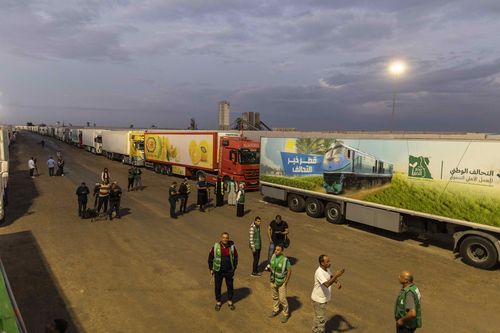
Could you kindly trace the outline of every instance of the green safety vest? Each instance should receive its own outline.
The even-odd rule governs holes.
[[[212,270],[216,272],[220,271],[222,258],[221,251],[221,247],[220,243],[215,243],[214,246],[214,257]],[[230,250],[230,256],[231,266],[234,272],[234,245],[231,245]]]
[[[240,189],[241,194],[240,195],[238,199],[238,203],[240,204],[244,204],[245,202],[245,191],[242,189]]]
[[[407,312],[406,311],[405,301],[407,293],[412,293],[414,300],[415,304],[416,316],[415,318],[404,323],[404,327],[410,329],[414,329],[422,327],[421,305],[420,301],[421,295],[419,290],[417,286],[412,284],[403,289],[403,290],[398,296],[396,300],[395,311],[395,319],[397,320],[405,316]]]
[[[252,224],[251,229],[252,234],[253,238],[253,243],[256,250],[260,250],[261,248],[261,240],[260,227],[258,227],[254,224]],[[252,244],[250,242],[250,249]]]
[[[275,254],[274,253],[271,259],[271,274],[270,281],[278,286],[281,286],[284,282],[288,272],[287,268],[288,264],[288,259],[286,256],[282,255],[278,257],[277,258]]]

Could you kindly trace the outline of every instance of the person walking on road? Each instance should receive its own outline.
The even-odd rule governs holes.
[[[143,188],[142,179],[142,172],[141,168],[135,167],[134,168],[134,172],[135,170],[134,177],[134,188],[135,190],[139,190],[140,188],[141,192]]]
[[[107,181],[109,183],[110,181],[110,177],[109,172],[107,168],[104,168],[101,174],[101,180],[102,182]]]
[[[251,276],[260,276],[263,274],[258,271],[258,266],[260,257],[261,247],[261,235],[260,228],[261,220],[259,216],[257,216],[254,221],[250,227],[249,234],[249,245],[253,255],[253,259],[252,270]]]
[[[99,187],[98,202],[97,213],[99,214],[101,210],[101,208],[103,208],[103,212],[106,213],[108,208],[108,202],[109,198],[110,186],[109,182],[106,180],[101,183]]]
[[[270,242],[269,245],[268,258],[268,262],[270,261],[272,256],[274,252],[274,249],[276,245],[280,244],[284,247],[285,239],[289,233],[288,226],[287,222],[283,221],[280,215],[276,215],[275,219],[271,222],[268,228],[268,237]]]
[[[228,205],[233,206],[235,206],[237,202],[236,203],[237,193],[237,185],[235,181],[231,178],[230,179],[227,183],[228,201]]]
[[[79,217],[84,218],[87,207],[87,201],[89,192],[90,193],[89,189],[83,181],[80,186],[77,188],[76,193],[78,200],[78,213]]]
[[[134,190],[134,184],[135,174],[135,170],[133,166],[129,166],[131,167],[128,170],[128,182],[127,191],[130,191],[130,189]]]
[[[43,138],[40,143],[41,143],[42,148],[44,148],[45,144],[45,142]]]
[[[280,310],[280,304],[283,315],[281,322],[286,323],[289,318],[289,309],[287,299],[287,285],[292,273],[290,261],[283,253],[283,248],[281,244],[275,245],[275,251],[271,259],[270,264],[268,264],[266,269],[271,273],[270,278],[273,302],[273,310],[270,316],[271,318],[277,316]]]
[[[204,176],[200,176],[197,185],[197,205],[199,205],[199,208],[200,212],[204,212],[208,201],[208,185]]]
[[[222,207],[224,204],[224,183],[221,177],[217,177],[217,182],[215,187],[216,201],[216,206],[218,207]]]
[[[394,313],[396,322],[396,333],[412,333],[416,331],[416,329],[422,327],[421,298],[421,294],[419,289],[413,282],[413,274],[407,271],[402,271],[399,276],[399,281],[402,287],[396,300]]]
[[[316,270],[314,276],[314,287],[311,296],[314,312],[312,331],[314,333],[325,333],[326,311],[326,307],[331,298],[331,287],[334,283],[338,289],[341,289],[341,284],[339,280],[340,276],[344,273],[344,269],[339,270],[333,275],[331,274],[330,267],[331,266],[330,259],[327,255],[323,254],[319,256],[319,266]]]
[[[49,172],[49,176],[54,176],[54,171],[55,165],[56,163],[52,157],[53,156],[50,156],[47,162],[47,164]]]
[[[35,158],[31,157],[28,162],[29,172],[29,176],[32,178],[36,178],[34,177],[35,165],[34,159]]]
[[[237,209],[236,213],[237,217],[242,217],[244,216],[244,212],[245,196],[244,183],[240,183],[239,186],[239,190],[237,194]]]
[[[233,287],[234,276],[238,263],[238,253],[234,244],[234,242],[229,239],[229,235],[227,232],[223,232],[220,237],[220,241],[214,244],[209,254],[208,261],[208,266],[215,283],[215,295],[216,301],[215,310],[220,311],[222,303],[221,294],[222,283],[225,279],[227,290],[228,306],[231,310],[235,310],[233,302],[234,285]]]
[[[114,181],[111,186],[111,188],[109,193],[109,197],[110,207],[108,213],[108,219],[111,221],[113,217],[112,215],[115,210],[115,217],[119,219],[121,218],[120,215],[120,204],[122,193],[121,187],[118,185],[116,181]]]
[[[170,213],[170,217],[174,219],[177,219],[176,212],[176,202],[178,198],[177,186],[177,182],[174,181],[171,185],[169,189],[169,195]]]
[[[180,209],[179,214],[183,214],[186,213],[187,204],[189,195],[191,188],[188,182],[188,178],[184,178],[183,182],[180,184],[178,192],[179,192],[180,205]]]

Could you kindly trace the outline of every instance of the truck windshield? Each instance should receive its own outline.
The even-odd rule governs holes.
[[[260,161],[260,152],[259,150],[241,149],[239,151],[239,163],[243,165],[247,164],[258,164]]]
[[[98,143],[102,143],[102,136],[98,136],[95,138],[95,142]]]
[[[137,141],[135,144],[136,149],[142,151],[144,150],[144,141]]]

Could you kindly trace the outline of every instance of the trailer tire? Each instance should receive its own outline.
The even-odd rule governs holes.
[[[498,254],[494,245],[488,240],[482,237],[478,236],[469,236],[462,241],[460,245],[460,254],[463,261],[467,264],[478,268],[485,269],[491,269],[497,264],[498,260]]]
[[[154,167],[153,168],[155,173],[159,173],[157,174],[161,173],[161,165],[159,164],[154,164]]]
[[[339,204],[334,202],[329,202],[326,204],[325,211],[325,216],[327,221],[334,224],[342,224],[344,220],[344,218],[342,214],[341,208]]]
[[[316,198],[307,198],[305,204],[305,210],[307,215],[314,218],[319,218],[323,216],[324,212],[324,203],[320,200]]]
[[[288,206],[291,211],[298,212],[302,212],[305,210],[305,206],[306,206],[304,198],[302,196],[295,194],[290,194],[288,197]]]
[[[166,165],[165,168],[165,174],[168,176],[172,176],[172,166],[170,165]]]

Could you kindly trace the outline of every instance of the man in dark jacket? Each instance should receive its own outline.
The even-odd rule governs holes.
[[[208,259],[208,264],[211,275],[214,277],[215,287],[215,293],[216,301],[215,310],[219,311],[222,305],[221,298],[221,288],[223,279],[225,279],[226,283],[228,299],[228,306],[231,310],[235,309],[233,302],[233,296],[234,290],[233,283],[234,275],[238,262],[238,254],[233,241],[229,240],[229,235],[226,231],[221,234],[220,242],[215,243],[210,252]]]
[[[86,217],[85,216],[85,212],[87,207],[87,202],[88,194],[90,193],[89,189],[83,181],[80,186],[77,188],[76,193],[78,200],[78,215],[82,218]]]
[[[116,180],[115,182],[113,182],[110,190],[109,195],[110,208],[108,213],[108,217],[111,222],[112,218],[113,211],[117,212],[116,213],[115,218],[116,216],[119,220],[120,218],[120,203],[122,192],[121,187],[117,184]]]
[[[177,218],[176,213],[176,202],[178,198],[177,186],[177,182],[174,181],[171,185],[169,189],[169,193],[170,213],[170,217],[174,219],[176,219]]]
[[[181,184],[180,184],[178,192],[179,193],[180,205],[180,209],[179,214],[183,214],[187,212],[186,211],[187,203],[190,191],[190,186],[186,177]]]

